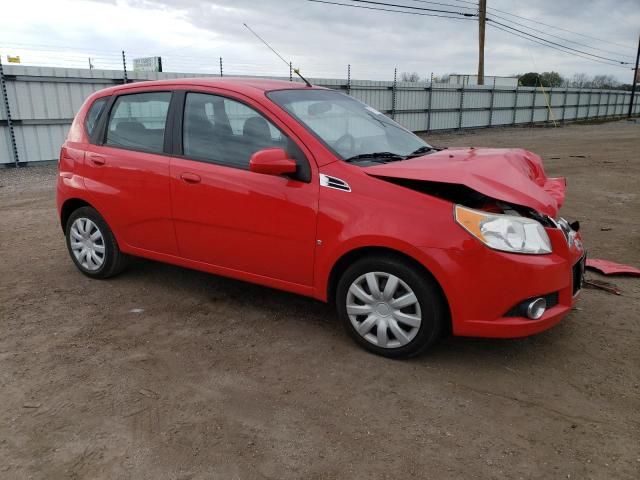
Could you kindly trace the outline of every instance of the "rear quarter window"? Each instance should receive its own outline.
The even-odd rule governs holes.
[[[107,103],[108,97],[104,97],[98,99],[94,101],[87,113],[84,124],[87,134],[90,138],[92,137],[96,127],[99,119]]]

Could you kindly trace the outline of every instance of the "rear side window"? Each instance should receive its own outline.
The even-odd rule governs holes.
[[[87,133],[89,137],[92,137],[99,118],[107,103],[108,97],[104,97],[96,100],[92,105],[89,110],[86,116],[85,121],[85,128]]]
[[[119,96],[112,107],[107,129],[106,141],[107,145],[161,153],[163,149],[166,120],[171,98],[171,92],[151,92]]]

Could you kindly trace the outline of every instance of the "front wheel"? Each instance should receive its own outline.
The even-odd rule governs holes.
[[[440,336],[445,319],[445,311],[442,297],[433,280],[424,272],[402,259],[381,256],[377,257],[360,259],[346,270],[339,281],[336,292],[336,302],[338,313],[346,329],[356,342],[371,352],[388,357],[404,357],[416,355],[425,350]]]

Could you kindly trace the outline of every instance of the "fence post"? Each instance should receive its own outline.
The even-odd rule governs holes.
[[[517,114],[518,105],[519,91],[519,85],[516,85],[515,95],[514,102],[513,112],[512,125],[516,126]]]
[[[581,103],[581,96],[582,88],[580,87],[578,91],[577,105],[575,119],[577,122],[580,118],[579,113],[580,113]]]
[[[531,126],[533,126],[535,122],[535,116],[536,104],[537,90],[537,86],[534,87],[532,106],[531,117]]]
[[[396,100],[397,77],[397,68],[398,67],[394,68],[394,76],[392,88],[392,110],[391,115],[394,120],[395,120]]]
[[[127,68],[125,52],[126,51],[122,50],[123,74],[123,83],[126,84],[128,83]]]
[[[615,108],[615,116],[621,115],[618,112],[618,107],[620,103],[620,93],[616,91]]]
[[[496,78],[494,75],[493,81],[493,85],[491,90],[490,105],[490,106],[489,127],[493,126],[494,106],[495,90],[495,86]]]
[[[3,99],[4,108],[5,110],[11,145],[13,159],[15,168],[19,166],[19,157],[12,120],[5,79],[2,63],[1,56],[0,58],[0,88]]]
[[[458,124],[458,130],[462,130],[463,118],[464,96],[464,79],[462,86],[461,84],[460,93],[459,113]]]
[[[566,109],[568,92],[568,88],[565,88],[563,101],[562,110],[562,117],[561,122],[564,126],[565,122],[565,113]]]
[[[351,93],[351,68],[350,64],[348,64],[347,73],[347,94],[350,95]]]
[[[587,120],[591,119],[590,118],[590,112],[592,104],[593,89],[589,91],[588,103],[587,116]]]
[[[222,57],[219,57],[219,73],[220,77],[223,77],[223,61]]]
[[[431,113],[433,98],[433,72],[431,72],[430,79],[430,84],[428,89],[429,95],[427,109],[427,132],[430,132],[431,128]]]

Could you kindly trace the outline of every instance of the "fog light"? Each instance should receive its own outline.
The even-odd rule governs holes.
[[[527,317],[531,319],[540,319],[546,310],[547,304],[545,298],[537,298],[529,303],[526,310]]]

